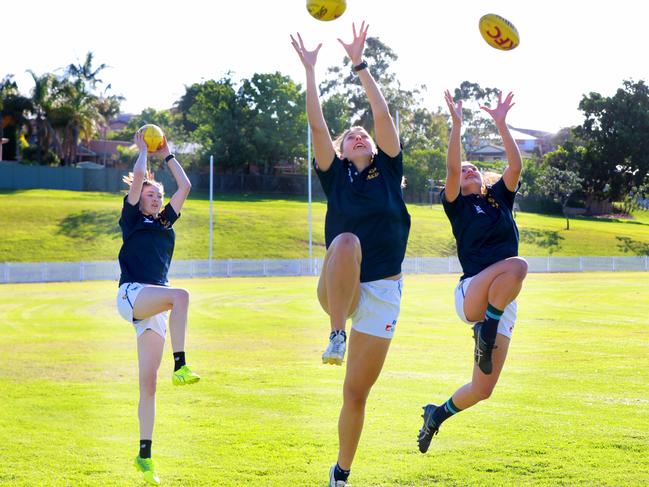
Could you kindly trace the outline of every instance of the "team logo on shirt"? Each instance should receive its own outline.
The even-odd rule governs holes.
[[[375,178],[379,176],[380,174],[380,173],[376,167],[374,167],[370,169],[367,176],[367,180],[370,180]]]
[[[167,229],[171,228],[172,224],[169,219],[167,215],[166,208],[158,215],[158,220],[161,225],[166,229]]]
[[[486,214],[482,208],[478,205],[473,204],[476,211],[476,214]]]
[[[144,216],[143,219],[143,223],[153,223],[154,221],[154,220],[147,218],[149,217]]]

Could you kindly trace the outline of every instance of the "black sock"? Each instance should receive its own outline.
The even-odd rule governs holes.
[[[330,340],[334,338],[337,335],[342,335],[345,341],[346,341],[346,334],[345,330],[333,330],[330,334]]]
[[[488,304],[485,319],[482,326],[480,335],[482,339],[488,344],[493,345],[495,343],[499,321],[503,313],[503,311],[496,308],[490,304]]]
[[[334,479],[337,481],[344,481],[346,482],[350,474],[350,470],[344,470],[336,463],[334,470]]]
[[[140,445],[139,456],[142,458],[151,458],[151,452],[152,440],[140,440]]]
[[[461,411],[453,402],[451,397],[442,405],[436,408],[436,409],[433,413],[433,420],[438,427],[447,419],[453,415]]]
[[[175,352],[173,353],[174,361],[174,372],[178,370],[183,366],[186,365],[185,358],[185,353],[186,352],[183,351],[179,352]]]

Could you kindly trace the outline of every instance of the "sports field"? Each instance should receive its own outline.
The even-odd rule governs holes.
[[[90,261],[116,259],[121,243],[121,235],[118,224],[123,195],[104,193],[45,190],[0,191],[0,227],[4,233],[0,241],[0,255],[5,262]],[[252,195],[219,195],[214,207],[214,259],[305,258],[308,254],[308,208],[305,198],[281,199]],[[526,256],[592,256],[649,255],[649,211],[638,211],[632,219],[579,218],[571,220],[571,229],[566,231],[564,217],[521,212],[516,215],[520,233],[520,254]],[[407,252],[408,256],[442,256],[455,255],[455,248],[450,225],[440,205],[408,205],[413,221]],[[174,226],[177,230],[175,259],[204,259],[208,257],[209,202],[201,194],[193,194],[183,208],[182,217]],[[326,206],[322,201],[313,204],[314,256],[324,256],[324,219]]]
[[[469,328],[455,317],[451,298],[456,276],[406,276],[402,315],[384,371],[370,397],[365,428],[350,480],[355,487],[522,485],[640,486],[649,484],[649,276],[645,273],[597,273],[589,274],[530,274],[519,301],[520,318],[502,380],[490,400],[445,422],[427,455],[418,453],[415,438],[421,424],[420,407],[428,401],[442,401],[470,376],[472,345]],[[205,379],[194,387],[171,387],[171,351],[167,350],[159,376],[158,413],[152,453],[165,486],[325,486],[328,468],[335,460],[337,448],[336,426],[344,369],[319,364],[329,325],[314,296],[315,278],[291,278],[189,280],[174,282],[191,290],[188,360]],[[131,463],[137,452],[137,376],[134,334],[114,310],[115,282],[0,285],[0,486],[144,486]]]

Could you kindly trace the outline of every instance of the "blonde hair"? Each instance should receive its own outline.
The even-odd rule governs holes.
[[[490,186],[496,183],[502,176],[502,175],[496,172],[491,171],[487,171],[487,172],[482,173],[483,181],[486,186]]]
[[[347,136],[354,130],[362,130],[369,134],[365,128],[361,126],[352,126],[346,130],[341,134],[333,140],[334,149],[339,157],[342,158],[343,146],[344,141]],[[376,144],[370,136],[374,149],[374,153],[376,153]]]
[[[153,186],[158,187],[161,192],[164,193],[164,188],[162,184],[154,179],[154,173],[148,170],[147,171],[143,183],[143,187],[148,186]],[[127,175],[123,176],[122,181],[130,187],[133,183],[134,175],[132,171]]]

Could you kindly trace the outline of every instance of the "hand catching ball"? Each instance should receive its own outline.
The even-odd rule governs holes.
[[[154,153],[160,150],[165,147],[166,143],[166,139],[162,130],[157,125],[151,124],[147,124],[143,126],[138,130],[143,134],[143,139],[147,146],[147,151],[150,153]]]

